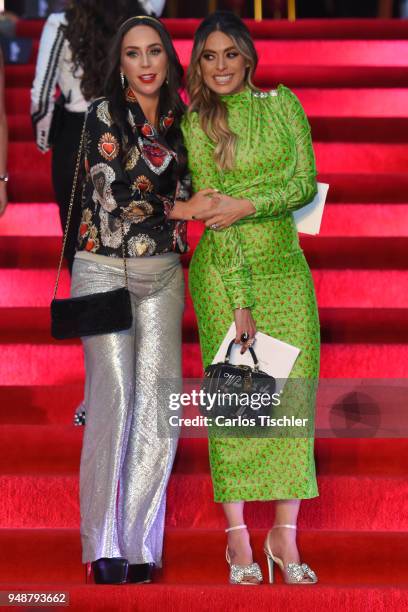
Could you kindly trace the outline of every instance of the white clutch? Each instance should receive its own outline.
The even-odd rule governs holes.
[[[259,361],[259,369],[276,379],[276,392],[281,392],[287,379],[300,352],[300,349],[261,332],[257,332],[255,338],[255,342],[253,346]],[[235,323],[232,323],[212,363],[214,364],[224,360],[227,349],[231,340],[235,338],[236,330]],[[253,362],[248,350],[241,356],[240,351],[241,346],[237,347],[232,352],[230,362],[232,364],[248,365],[253,366]]]
[[[325,183],[321,183],[317,183],[318,190],[316,196],[310,203],[293,213],[293,215],[298,231],[298,232],[307,234],[316,235],[319,233],[323,214],[324,207],[329,187],[329,184]]]

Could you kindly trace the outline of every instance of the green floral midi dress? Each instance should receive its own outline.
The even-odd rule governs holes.
[[[241,92],[221,97],[227,108],[229,126],[238,137],[234,170],[220,172],[213,159],[214,145],[200,127],[197,112],[186,114],[182,125],[194,191],[212,187],[232,197],[249,199],[256,209],[255,213],[220,231],[206,229],[193,255],[189,272],[189,286],[197,316],[201,349],[204,367],[211,363],[234,318],[233,310],[238,307],[250,307],[258,330],[302,349],[289,378],[317,381],[319,372],[320,332],[317,305],[311,273],[298,240],[298,235],[292,212],[310,202],[317,192],[315,161],[308,120],[298,99],[286,86],[279,85],[277,89],[266,93],[247,88]],[[227,502],[257,500],[313,498],[318,495],[315,470],[313,434],[306,437],[221,437],[209,434],[210,462],[215,502]],[[315,396],[313,392],[312,399],[314,413]]]

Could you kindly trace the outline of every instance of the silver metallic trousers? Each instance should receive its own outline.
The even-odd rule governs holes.
[[[84,563],[103,557],[124,557],[134,564],[152,562],[161,567],[167,483],[170,475],[177,445],[177,435],[159,437],[157,431],[158,411],[168,410],[168,397],[156,392],[161,379],[174,379],[174,391],[178,393],[181,386],[181,323],[184,304],[184,277],[178,254],[169,254],[128,260],[128,273],[134,322],[130,329],[121,332],[82,338],[86,375],[84,403],[86,418],[80,468],[80,499],[82,558]],[[74,262],[71,290],[72,297],[105,291],[124,286],[123,260],[96,256],[93,261],[77,258]]]

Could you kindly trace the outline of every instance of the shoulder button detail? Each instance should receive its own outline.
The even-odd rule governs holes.
[[[253,92],[253,96],[259,98],[267,98],[271,96],[277,96],[278,94],[277,90],[271,90],[267,92],[260,91],[256,92]]]

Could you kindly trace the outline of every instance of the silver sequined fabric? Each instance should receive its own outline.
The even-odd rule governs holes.
[[[177,438],[160,438],[157,434],[157,413],[168,409],[167,399],[156,392],[161,379],[174,379],[174,392],[181,391],[181,321],[184,304],[184,278],[178,255],[171,254],[142,258],[128,266],[129,284],[133,313],[133,324],[131,329],[116,333],[83,338],[86,375],[84,403],[86,418],[80,468],[80,496],[82,559],[84,563],[103,557],[125,557],[132,564],[152,562],[161,565],[166,489],[177,445]],[[73,297],[110,290],[124,285],[123,261],[106,258],[98,260],[75,258],[72,279],[71,293]]]

